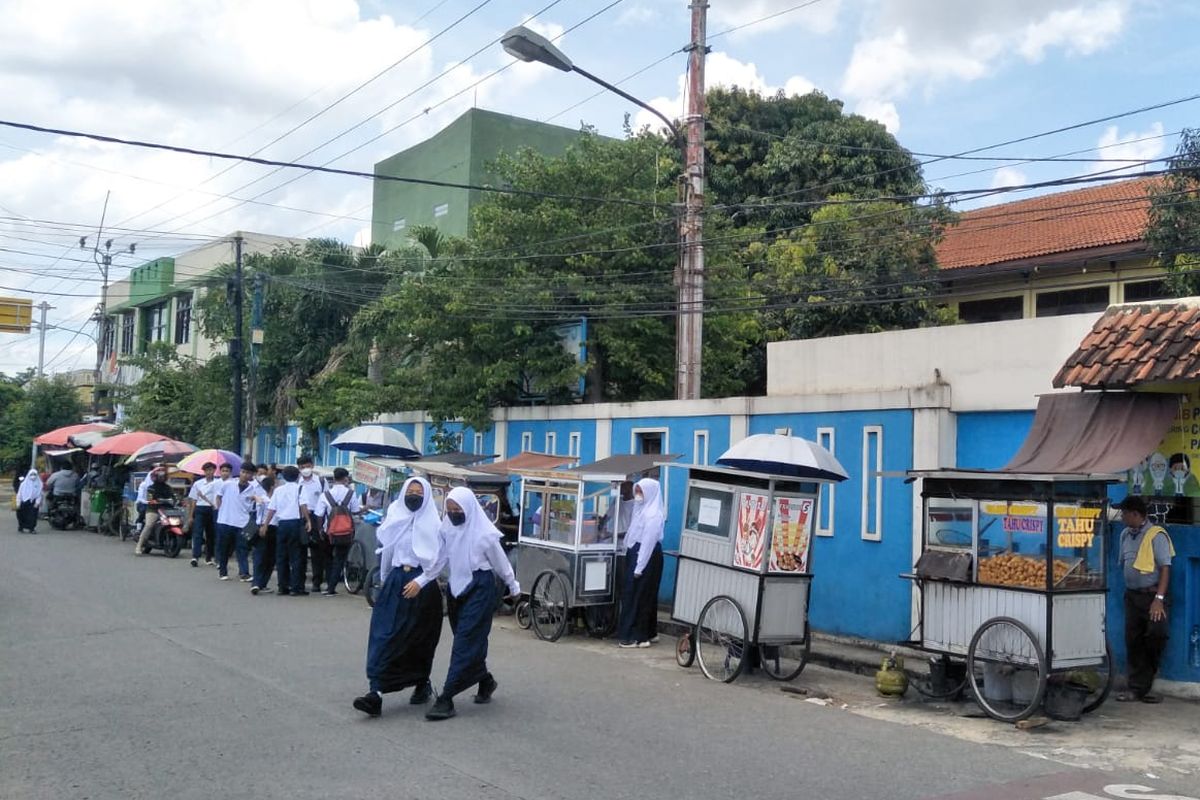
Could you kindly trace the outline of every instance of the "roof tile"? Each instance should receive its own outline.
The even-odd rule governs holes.
[[[1186,298],[1180,300],[1113,306],[1096,322],[1079,347],[1065,362],[1054,381],[1055,387],[1072,386],[1090,388],[1123,388],[1149,382],[1200,382],[1200,298]]]

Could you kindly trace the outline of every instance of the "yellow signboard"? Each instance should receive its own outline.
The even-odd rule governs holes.
[[[1200,497],[1200,481],[1197,477],[1197,471],[1200,467],[1200,386],[1193,385],[1180,390],[1185,394],[1174,422],[1158,448],[1127,473],[1127,487],[1129,495],[1145,497]]]
[[[0,332],[30,333],[32,324],[32,299],[0,297]]]

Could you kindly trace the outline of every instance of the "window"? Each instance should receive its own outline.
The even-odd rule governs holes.
[[[569,434],[568,456],[569,455],[575,458],[579,458],[581,454],[581,433],[577,432],[573,432]]]
[[[664,451],[664,445],[665,431],[659,430],[653,430],[651,431],[635,431],[633,443],[634,447],[634,453],[647,454],[662,454]]]
[[[981,323],[1008,320],[1022,319],[1024,315],[1024,300],[1021,295],[1007,297],[961,302],[958,307],[958,315],[961,322],[968,323]]]
[[[143,341],[147,344],[166,341],[167,337],[167,305],[163,303],[144,309]]]
[[[393,223],[393,232],[399,232],[405,229],[407,224],[405,218],[398,218]]]
[[[102,336],[102,351],[106,359],[115,353],[116,339],[116,332],[118,317],[105,317],[105,319]]]
[[[1104,311],[1108,307],[1110,298],[1108,286],[1098,286],[1076,289],[1038,293],[1036,301],[1036,317],[1048,317]]]
[[[449,206],[446,202],[438,205],[434,207],[433,212],[433,217],[438,218],[447,215],[449,210]]]
[[[520,532],[521,539],[530,539],[562,545],[574,545],[576,534],[577,494],[553,487],[527,484],[521,508],[522,517]]]
[[[481,456],[484,452],[484,437],[482,433],[475,433],[473,439],[473,453]]]
[[[714,486],[694,484],[689,488],[685,514],[684,529],[726,539],[729,539],[734,507],[734,495],[732,491]]]
[[[693,454],[693,464],[700,465],[708,465],[708,431],[697,431],[694,433]]]
[[[547,432],[545,436],[545,453],[553,455],[557,454],[557,436],[555,432]]]
[[[775,428],[774,433],[781,436],[791,436],[791,427],[778,427],[780,428]]]
[[[135,313],[132,311],[127,311],[121,315],[121,339],[120,354],[127,355],[132,353],[134,346],[135,324]]]
[[[530,452],[533,450],[532,439],[532,432],[523,432],[521,436],[521,452]]]
[[[833,536],[835,500],[835,483],[820,484],[819,495],[819,514],[816,526],[816,536]],[[817,443],[836,457],[836,441],[835,430],[830,427],[817,428]]]
[[[192,296],[188,294],[176,297],[176,309],[174,342],[178,345],[188,344],[190,340],[190,333],[192,313]]]
[[[1127,283],[1124,287],[1124,302],[1139,302],[1171,298],[1171,293],[1162,279]]]
[[[863,540],[878,541],[882,539],[881,523],[882,519],[883,459],[883,429],[879,426],[868,426],[863,428],[862,460],[861,536]]]

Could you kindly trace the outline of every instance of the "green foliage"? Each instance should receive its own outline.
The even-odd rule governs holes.
[[[150,344],[144,355],[129,359],[129,363],[143,370],[143,377],[137,385],[123,390],[118,398],[125,406],[125,426],[131,429],[151,431],[202,447],[228,447],[233,437],[230,365],[227,356],[218,356],[203,364],[179,357],[174,347],[165,343]]]
[[[33,438],[51,430],[80,422],[84,413],[84,407],[78,396],[75,386],[64,376],[34,379],[30,371],[14,377],[0,374],[0,471],[10,471],[27,467]]]
[[[1171,172],[1156,183],[1150,192],[1151,202],[1146,238],[1156,256],[1156,261],[1168,271],[1168,283],[1175,296],[1194,296],[1200,294],[1200,129],[1184,129],[1175,154],[1168,162]]]

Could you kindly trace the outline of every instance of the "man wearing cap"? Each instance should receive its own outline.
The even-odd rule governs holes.
[[[1125,637],[1128,665],[1128,690],[1118,694],[1118,700],[1161,703],[1161,696],[1152,693],[1151,689],[1168,640],[1167,601],[1171,566],[1174,550],[1166,529],[1148,521],[1146,504],[1141,497],[1130,496],[1118,504],[1125,527],[1120,537],[1120,556],[1126,590],[1124,595]]]

